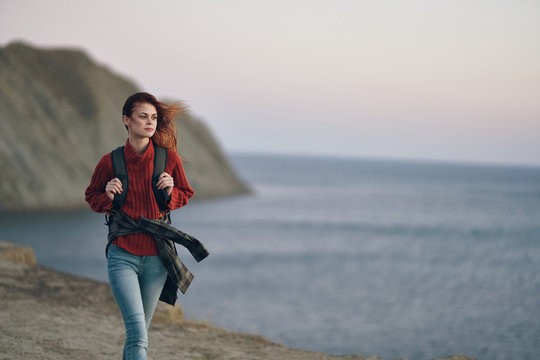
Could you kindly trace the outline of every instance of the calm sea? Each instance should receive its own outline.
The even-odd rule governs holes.
[[[257,333],[288,346],[336,354],[376,355],[387,360],[406,358],[420,360],[464,353],[482,360],[538,359],[540,352],[540,168],[508,167],[252,155],[234,155],[231,160],[244,179],[253,185],[255,195],[191,203],[173,214],[173,224],[203,241],[212,255],[200,263],[196,263],[185,249],[179,249],[181,256],[196,277],[187,294],[179,298],[188,318],[203,320],[236,331]],[[64,213],[43,213],[19,216],[4,215],[0,221],[2,239],[32,246],[40,263],[53,268],[106,281],[104,249],[106,233],[103,215],[85,211]]]

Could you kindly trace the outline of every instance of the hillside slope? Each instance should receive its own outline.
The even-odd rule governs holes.
[[[0,50],[0,211],[10,211],[61,208],[74,208],[86,206],[84,202],[84,192],[95,166],[102,155],[125,143],[127,134],[121,120],[121,108],[127,96],[139,90],[133,82],[96,63],[82,51],[70,49],[40,49],[21,43],[12,43]],[[248,187],[237,177],[210,131],[200,120],[187,116],[177,119],[180,155],[186,160],[185,166],[190,183],[196,192],[196,199],[244,193],[249,191]]]

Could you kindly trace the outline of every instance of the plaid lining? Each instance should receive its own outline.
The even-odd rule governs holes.
[[[174,243],[179,243],[188,249],[196,261],[200,262],[210,254],[201,242],[189,234],[184,233],[170,225],[170,221],[168,216],[161,220],[149,219],[142,216],[138,223],[131,218],[121,210],[118,210],[108,218],[109,231],[107,248],[118,236],[123,236],[143,232],[147,233],[155,239],[156,245],[161,259],[168,273],[167,283],[171,283],[175,285],[166,284],[159,299],[173,305],[176,299],[176,292],[178,288],[185,294],[194,277],[193,275],[179,259]]]

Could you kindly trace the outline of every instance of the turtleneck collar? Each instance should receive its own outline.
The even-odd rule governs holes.
[[[151,160],[153,161],[154,154],[154,150],[153,141],[150,139],[148,146],[145,151],[142,155],[139,155],[135,149],[133,148],[128,139],[126,142],[124,153],[126,158],[126,162],[135,162]]]

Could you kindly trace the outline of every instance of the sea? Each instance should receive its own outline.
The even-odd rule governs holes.
[[[540,167],[512,166],[253,154],[231,154],[230,161],[242,179],[251,185],[253,194],[193,202],[172,213],[173,225],[203,241],[211,255],[200,263],[195,262],[187,250],[178,246],[181,258],[196,276],[187,294],[178,296],[186,318],[203,321],[235,331],[258,334],[287,346],[338,355],[351,354],[373,355],[389,360],[404,358],[422,360],[465,354],[481,360],[540,359]],[[41,212],[22,215],[5,214],[0,218],[1,239],[32,246],[39,263],[55,269],[107,282],[105,255],[106,230],[104,215],[82,210],[66,212]]]

